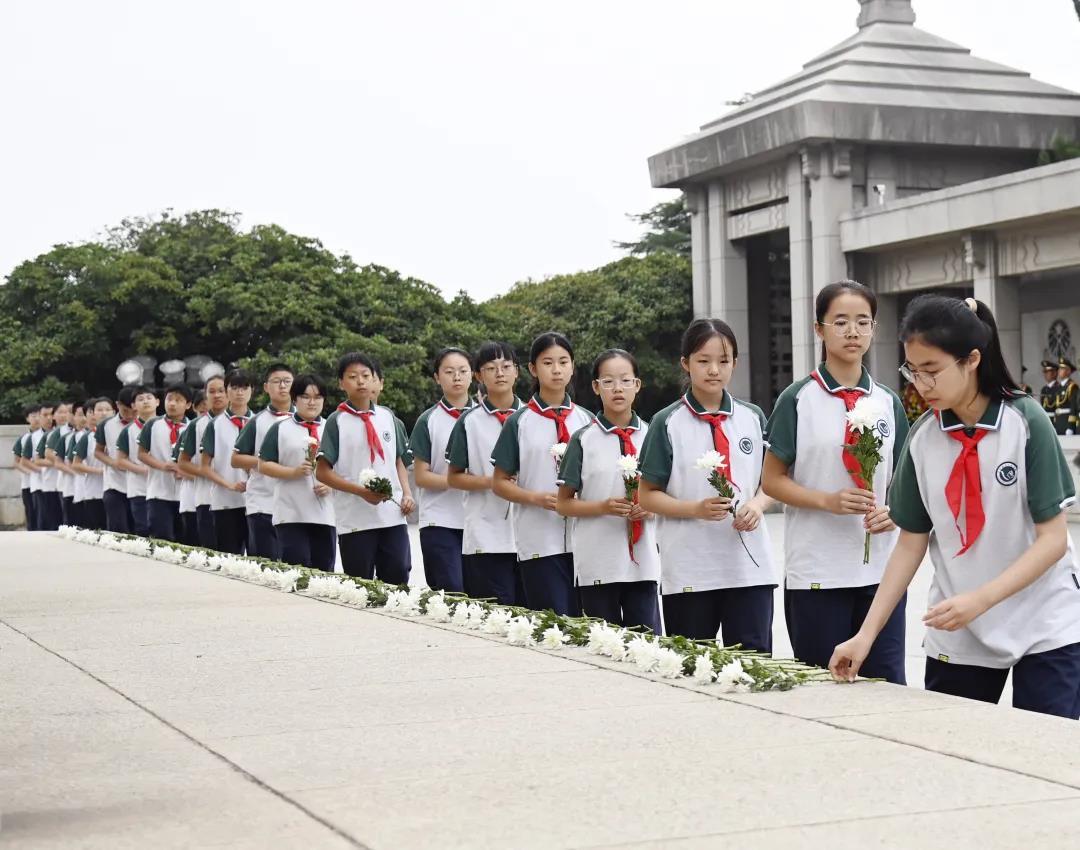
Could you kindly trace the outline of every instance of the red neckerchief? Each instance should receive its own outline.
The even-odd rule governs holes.
[[[251,415],[250,412],[245,416],[240,416],[226,413],[230,422],[239,430],[243,430],[243,429]]]
[[[531,398],[528,404],[528,406],[532,411],[545,418],[554,421],[556,426],[557,439],[557,443],[567,444],[570,439],[570,434],[566,425],[566,421],[573,409],[573,403],[568,407],[558,409],[550,408],[541,408],[535,398]]]
[[[498,419],[500,426],[504,424],[509,417],[517,410],[514,406],[504,410],[494,409],[489,408],[485,403],[484,408],[487,413],[494,416]]]
[[[376,455],[380,458],[385,460],[385,455],[379,437],[372,420],[374,414],[373,410],[360,411],[352,407],[347,402],[343,402],[337,407],[338,411],[359,417],[363,420],[370,451],[370,462],[374,462]]]
[[[724,457],[727,465],[725,476],[730,484],[738,489],[732,477],[732,459],[728,439],[723,429],[722,423],[730,415],[723,412],[712,414],[695,410],[689,401],[688,397],[684,394],[683,401],[687,408],[695,417],[706,422],[711,425],[714,449]]]
[[[122,427],[126,427],[133,420],[127,419],[125,419],[121,417],[118,417]]]
[[[170,430],[169,437],[170,445],[175,445],[178,439],[179,435],[185,424],[183,421],[175,422],[169,419],[165,419],[166,422]]]
[[[316,420],[311,421],[301,420],[294,420],[302,427],[307,430],[311,438],[317,441],[319,440],[318,428],[320,423]]]
[[[621,444],[621,455],[637,456],[637,451],[631,437],[638,428],[620,428],[616,427],[611,430],[619,439]],[[631,537],[629,545],[631,558],[637,564],[634,554],[634,544],[639,541],[643,533],[643,520],[632,520],[631,525]],[[639,503],[638,492],[635,489],[633,503]]]
[[[961,539],[961,548],[955,555],[962,555],[975,543],[985,524],[978,453],[978,444],[990,431],[978,429],[972,437],[959,430],[945,431],[951,438],[960,442],[962,447],[951,472],[945,488],[946,499]],[[962,501],[965,509],[965,530],[960,530],[959,521]]]
[[[845,419],[844,439],[841,451],[843,465],[851,477],[856,487],[860,489],[871,489],[871,484],[862,478],[860,465],[857,459],[846,447],[856,445],[858,438],[856,434]],[[851,389],[843,388],[833,391],[829,390],[819,373],[816,369],[811,376],[820,386],[827,393],[842,399],[847,412],[851,411],[857,402],[866,392],[860,389]]]
[[[439,399],[438,405],[442,410],[456,420],[461,416],[465,409],[460,409],[449,406],[443,399]]]

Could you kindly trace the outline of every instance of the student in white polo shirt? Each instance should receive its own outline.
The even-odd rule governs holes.
[[[178,465],[181,471],[193,476],[196,523],[196,537],[198,545],[208,549],[217,549],[217,539],[211,502],[211,492],[213,484],[202,465],[202,441],[210,421],[224,412],[228,404],[228,400],[223,376],[214,376],[206,381],[204,390],[207,402],[206,408],[183,434],[181,440]]]
[[[62,494],[60,488],[60,473],[56,465],[57,449],[62,436],[67,433],[70,408],[66,402],[48,405],[52,412],[50,417],[51,425],[37,448],[36,455],[41,471],[41,497],[44,508],[45,530],[56,530],[64,523]]]
[[[105,469],[103,480],[103,503],[106,515],[106,527],[109,532],[130,533],[133,524],[127,497],[126,472],[120,467],[117,447],[120,434],[127,426],[135,414],[132,408],[135,389],[132,385],[120,388],[117,397],[117,413],[98,424],[95,434],[94,457]]]
[[[87,421],[86,404],[74,403],[72,407],[71,429],[64,438],[60,467],[63,483],[61,490],[65,495],[65,519],[68,526],[87,527],[82,515],[82,509],[85,498],[85,475],[74,468],[73,461],[77,441],[86,433]]]
[[[39,450],[43,452],[45,439],[53,424],[54,403],[48,402],[38,406],[38,428],[30,434],[29,454],[24,454],[24,460],[30,474],[30,488],[35,507],[36,530],[56,530],[49,528],[50,522],[49,509],[46,503],[42,486],[46,466],[43,460],[39,460]]]
[[[577,615],[581,609],[576,588],[568,522],[556,512],[558,465],[572,434],[592,421],[592,414],[574,403],[567,392],[574,373],[573,348],[563,334],[549,332],[536,337],[530,349],[529,368],[534,378],[533,394],[527,405],[512,415],[504,426],[492,454],[494,468],[493,487],[495,494],[518,505],[514,513],[515,536],[526,605],[535,610],[551,609],[562,615]]]
[[[521,586],[512,516],[513,505],[492,492],[493,470],[491,455],[506,420],[523,405],[513,391],[519,372],[514,348],[505,342],[487,341],[479,347],[473,359],[476,380],[484,389],[483,398],[457,420],[449,437],[446,454],[448,466],[447,480],[450,486],[464,493],[464,524],[462,540],[462,565],[465,591],[471,598],[494,599],[505,605],[525,605],[524,592]]]
[[[117,440],[117,454],[119,466],[127,473],[126,483],[129,507],[133,523],[131,532],[140,536],[148,536],[150,531],[147,512],[146,497],[149,469],[138,457],[139,437],[145,425],[156,416],[158,405],[157,396],[149,386],[137,386],[135,390],[133,403],[135,415],[131,422],[121,431]]]
[[[180,466],[181,455],[189,429],[193,429],[199,418],[205,416],[208,406],[204,390],[194,390],[189,418],[185,421],[179,437],[172,449],[172,458],[177,470],[179,509],[177,528],[177,541],[184,545],[193,546],[199,545],[197,521],[196,486],[200,478],[192,474],[189,469]]]
[[[24,407],[24,414],[29,430],[14,441],[13,450],[15,459],[14,463],[20,474],[21,493],[26,519],[26,530],[31,531],[37,530],[33,495],[30,485],[33,468],[27,461],[31,456],[34,433],[38,430],[40,415],[40,406],[35,404]]]
[[[825,668],[836,645],[861,627],[898,534],[889,516],[886,495],[909,427],[902,402],[892,390],[874,381],[862,362],[874,335],[877,295],[862,283],[846,280],[825,286],[816,297],[815,332],[822,341],[822,361],[814,372],[790,385],[778,398],[767,427],[768,448],[763,473],[763,487],[769,495],[785,504],[785,619],[796,659]],[[883,629],[864,667],[864,674],[905,685],[905,605],[902,599]],[[859,402],[875,405],[882,460],[871,483],[862,479],[858,462],[844,447],[859,436],[848,425],[846,415]],[[864,564],[866,532],[871,533],[870,562]]]
[[[348,397],[329,417],[323,429],[316,471],[317,480],[333,489],[332,499],[342,565],[345,574],[370,579],[375,577],[392,584],[407,584],[411,569],[411,549],[405,518],[415,509],[405,464],[409,449],[404,428],[390,409],[372,403],[373,392],[379,381],[380,368],[375,360],[360,352],[350,352],[341,357],[338,364],[339,385]],[[359,483],[360,474],[368,470],[390,482],[392,494],[387,498]]]
[[[57,473],[56,477],[57,491],[61,500],[62,525],[77,526],[78,522],[73,511],[75,478],[68,464],[67,460],[73,433],[80,428],[79,422],[85,423],[85,408],[80,404],[71,400],[64,402],[57,411],[66,411],[66,424],[59,427],[59,437],[55,430],[47,446],[47,456],[52,462]]]
[[[293,409],[289,393],[296,373],[285,363],[272,363],[267,370],[263,390],[268,395],[268,405],[251,419],[237,439],[231,461],[232,467],[245,470],[249,475],[245,492],[248,550],[251,555],[277,560],[281,557],[273,518],[274,482],[268,480],[260,473],[258,453],[267,432],[274,423],[292,415]]]
[[[765,447],[763,412],[756,406],[733,397],[726,389],[738,361],[738,343],[731,328],[719,319],[697,319],[683,333],[680,364],[689,377],[689,392],[653,418],[642,450],[640,500],[645,509],[662,517],[658,532],[661,561],[661,587],[666,632],[695,639],[715,639],[722,627],[723,644],[768,652],[772,649],[773,592],[777,584],[769,537],[762,514],[772,501],[758,489]],[[698,468],[698,461],[709,451],[723,456],[723,471],[732,488],[734,499],[721,498],[709,481],[711,470]]]
[[[595,359],[592,370],[593,390],[601,399],[602,411],[593,422],[572,435],[560,468],[557,508],[561,515],[574,518],[572,546],[582,614],[627,627],[644,626],[656,634],[661,634],[658,588],[660,565],[655,534],[655,519],[642,508],[636,498],[626,499],[626,480],[619,462],[624,458],[639,458],[649,425],[634,412],[633,403],[641,386],[637,361],[623,349],[607,349]]]
[[[146,498],[149,535],[157,539],[178,542],[179,504],[180,500],[179,491],[178,468],[173,458],[174,447],[179,443],[180,434],[187,423],[186,416],[193,398],[192,390],[185,383],[167,387],[164,394],[165,414],[149,421],[141,430],[139,440],[139,460],[149,467]]]
[[[211,483],[210,500],[214,521],[216,548],[220,551],[235,554],[244,554],[247,547],[247,526],[244,494],[246,490],[248,476],[247,471],[233,467],[231,461],[237,438],[252,416],[249,406],[253,384],[251,376],[243,370],[233,369],[224,378],[227,401],[226,409],[210,421],[204,430],[201,445],[200,467],[203,474]]]
[[[87,401],[88,413],[88,430],[76,444],[73,468],[84,475],[82,522],[85,527],[96,530],[106,530],[107,521],[103,498],[106,467],[97,457],[94,448],[99,427],[114,415],[113,403],[105,396]]]
[[[464,494],[448,485],[446,449],[452,430],[461,417],[470,408],[469,389],[473,371],[470,356],[460,348],[449,347],[438,351],[433,362],[433,379],[443,393],[438,403],[424,411],[417,419],[410,440],[410,447],[414,457],[414,474],[419,493],[419,531],[426,583],[429,587],[454,592],[464,592],[462,553],[464,519]]]
[[[1063,510],[1076,499],[1071,475],[1053,428],[1037,402],[1019,390],[1002,357],[996,324],[990,310],[981,302],[928,295],[911,302],[900,330],[905,351],[904,376],[915,384],[931,409],[914,424],[902,453],[890,495],[891,517],[902,531],[869,611],[855,637],[837,646],[829,665],[836,678],[851,679],[859,672],[876,638],[929,550],[934,573],[925,620],[926,689],[996,703],[1011,669],[1014,707],[1076,719],[1080,717],[1080,580]]]
[[[303,374],[294,379],[290,388],[291,402],[296,411],[287,418],[277,420],[267,432],[260,447],[259,471],[273,483],[273,502],[272,513],[283,562],[330,572],[334,571],[337,555],[335,522],[330,488],[316,479],[313,458],[317,455],[324,425],[321,415],[327,393],[326,384],[317,375]]]

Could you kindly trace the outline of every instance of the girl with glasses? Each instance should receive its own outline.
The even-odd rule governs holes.
[[[660,635],[661,629],[658,595],[660,567],[652,517],[640,505],[637,498],[626,498],[626,481],[620,462],[627,458],[638,459],[649,427],[632,409],[641,386],[636,359],[623,349],[609,349],[598,356],[592,368],[592,387],[602,402],[602,411],[592,423],[572,435],[560,468],[557,508],[561,516],[574,518],[572,548],[583,614],[627,627],[643,626]]]
[[[333,573],[336,561],[336,538],[335,519],[329,487],[315,479],[313,462],[322,438],[324,421],[321,415],[327,391],[325,384],[317,375],[303,374],[291,381],[290,393],[294,411],[290,416],[276,420],[267,430],[259,450],[259,472],[273,483],[272,519],[281,550],[282,561]]]
[[[769,446],[763,473],[765,491],[785,505],[785,618],[795,657],[818,666],[827,666],[835,644],[862,626],[897,536],[885,499],[909,425],[901,400],[892,390],[874,381],[862,361],[872,341],[877,305],[875,292],[855,281],[841,281],[822,288],[815,301],[815,333],[822,342],[821,363],[812,374],[793,383],[779,396],[768,425]],[[866,675],[905,685],[905,632],[904,605],[902,599],[885,624],[865,667]],[[882,460],[872,481],[863,481],[856,458],[845,448],[859,436],[848,425],[847,414],[860,400],[874,405]],[[869,563],[864,563],[866,533],[871,535]]]
[[[906,358],[905,368],[933,410],[915,423],[901,454],[890,496],[891,515],[901,532],[867,616],[854,637],[837,646],[829,666],[836,678],[850,680],[864,668],[876,639],[897,606],[928,550],[934,571],[925,621],[926,689],[996,703],[1011,669],[1014,707],[1077,719],[1080,715],[1080,582],[1063,511],[1076,498],[1071,476],[1052,426],[1039,404],[1019,390],[1004,361],[994,317],[982,302],[924,295],[911,303],[900,330]]]
[[[642,448],[640,495],[641,507],[662,517],[657,528],[661,560],[663,614],[667,633],[697,639],[715,639],[722,628],[722,643],[767,652],[772,648],[773,595],[777,583],[763,512],[772,501],[758,489],[764,449],[765,416],[758,407],[733,397],[727,389],[738,360],[738,344],[730,325],[718,319],[697,319],[683,333],[681,366],[690,380],[687,394],[654,416]],[[724,471],[735,497],[723,498],[709,481],[712,470],[700,468],[699,461],[707,451],[723,455]]]
[[[438,403],[424,411],[416,421],[410,440],[414,461],[415,480],[419,490],[419,513],[420,539],[426,583],[430,588],[460,593],[464,591],[462,560],[462,543],[464,523],[464,505],[461,491],[450,489],[447,476],[448,468],[445,455],[450,435],[457,421],[470,407],[469,391],[473,369],[470,356],[461,348],[444,348],[435,356],[432,373],[434,381],[443,393]]]

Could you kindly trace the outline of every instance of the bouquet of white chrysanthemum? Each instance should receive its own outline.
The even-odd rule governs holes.
[[[726,457],[715,450],[711,450],[704,453],[695,463],[696,468],[709,471],[708,483],[714,488],[719,497],[731,500],[730,513],[733,517],[737,508],[734,490],[726,474],[728,467]]]
[[[873,491],[873,482],[877,467],[882,461],[883,436],[880,431],[880,423],[885,421],[884,412],[881,405],[863,395],[846,414],[848,429],[858,436],[845,444],[844,451],[854,457],[859,467],[859,474],[852,472],[854,484],[861,489]],[[866,532],[864,542],[864,564],[868,564],[870,559],[870,533]]]
[[[358,476],[358,483],[367,489],[383,497],[385,502],[387,500],[392,502],[400,507],[400,503],[393,498],[393,488],[391,483],[388,478],[379,475],[374,469],[369,468],[361,471]]]
[[[641,474],[637,455],[624,454],[618,459],[617,464],[624,486],[625,498],[633,504],[639,503],[639,488]],[[634,545],[640,538],[643,531],[643,525],[641,520],[628,520],[628,538],[631,560],[637,563],[634,554]]]
[[[559,442],[554,444],[550,447],[549,452],[553,459],[557,468],[559,467],[567,449],[567,443]]]

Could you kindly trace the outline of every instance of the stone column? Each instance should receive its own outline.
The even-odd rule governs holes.
[[[814,295],[828,284],[848,277],[846,258],[841,248],[839,217],[852,209],[851,151],[849,146],[835,144],[830,146],[805,151],[804,158],[809,158],[810,184],[810,209]]]
[[[695,318],[708,316],[710,312],[709,295],[709,239],[708,228],[709,224],[707,187],[689,187],[685,190],[686,204],[691,216],[691,236],[692,294],[693,314]]]
[[[814,296],[809,201],[807,177],[804,173],[804,156],[796,155],[789,158],[787,172],[788,218],[790,262],[791,311],[792,319],[791,331],[792,341],[793,375],[796,380],[810,373],[817,363],[815,348],[816,337],[813,331],[814,312],[813,308]]]
[[[874,379],[899,392],[901,380],[898,371],[900,365],[899,344],[899,330],[898,299],[897,295],[884,295],[878,294],[877,324],[873,343],[871,347],[869,367]]]
[[[724,186],[722,182],[716,181],[708,185],[708,232],[709,290],[708,294],[709,316],[722,319],[731,326],[740,345],[739,361],[729,389],[735,396],[749,398],[751,361],[748,346],[750,328],[749,315],[747,262],[744,249],[730,240]]]
[[[964,238],[965,250],[965,259],[972,268],[974,283],[974,297],[988,306],[994,314],[998,329],[1003,357],[1016,381],[1021,381],[1021,349],[1019,283],[1014,279],[998,275],[996,240],[992,232],[973,232]]]

